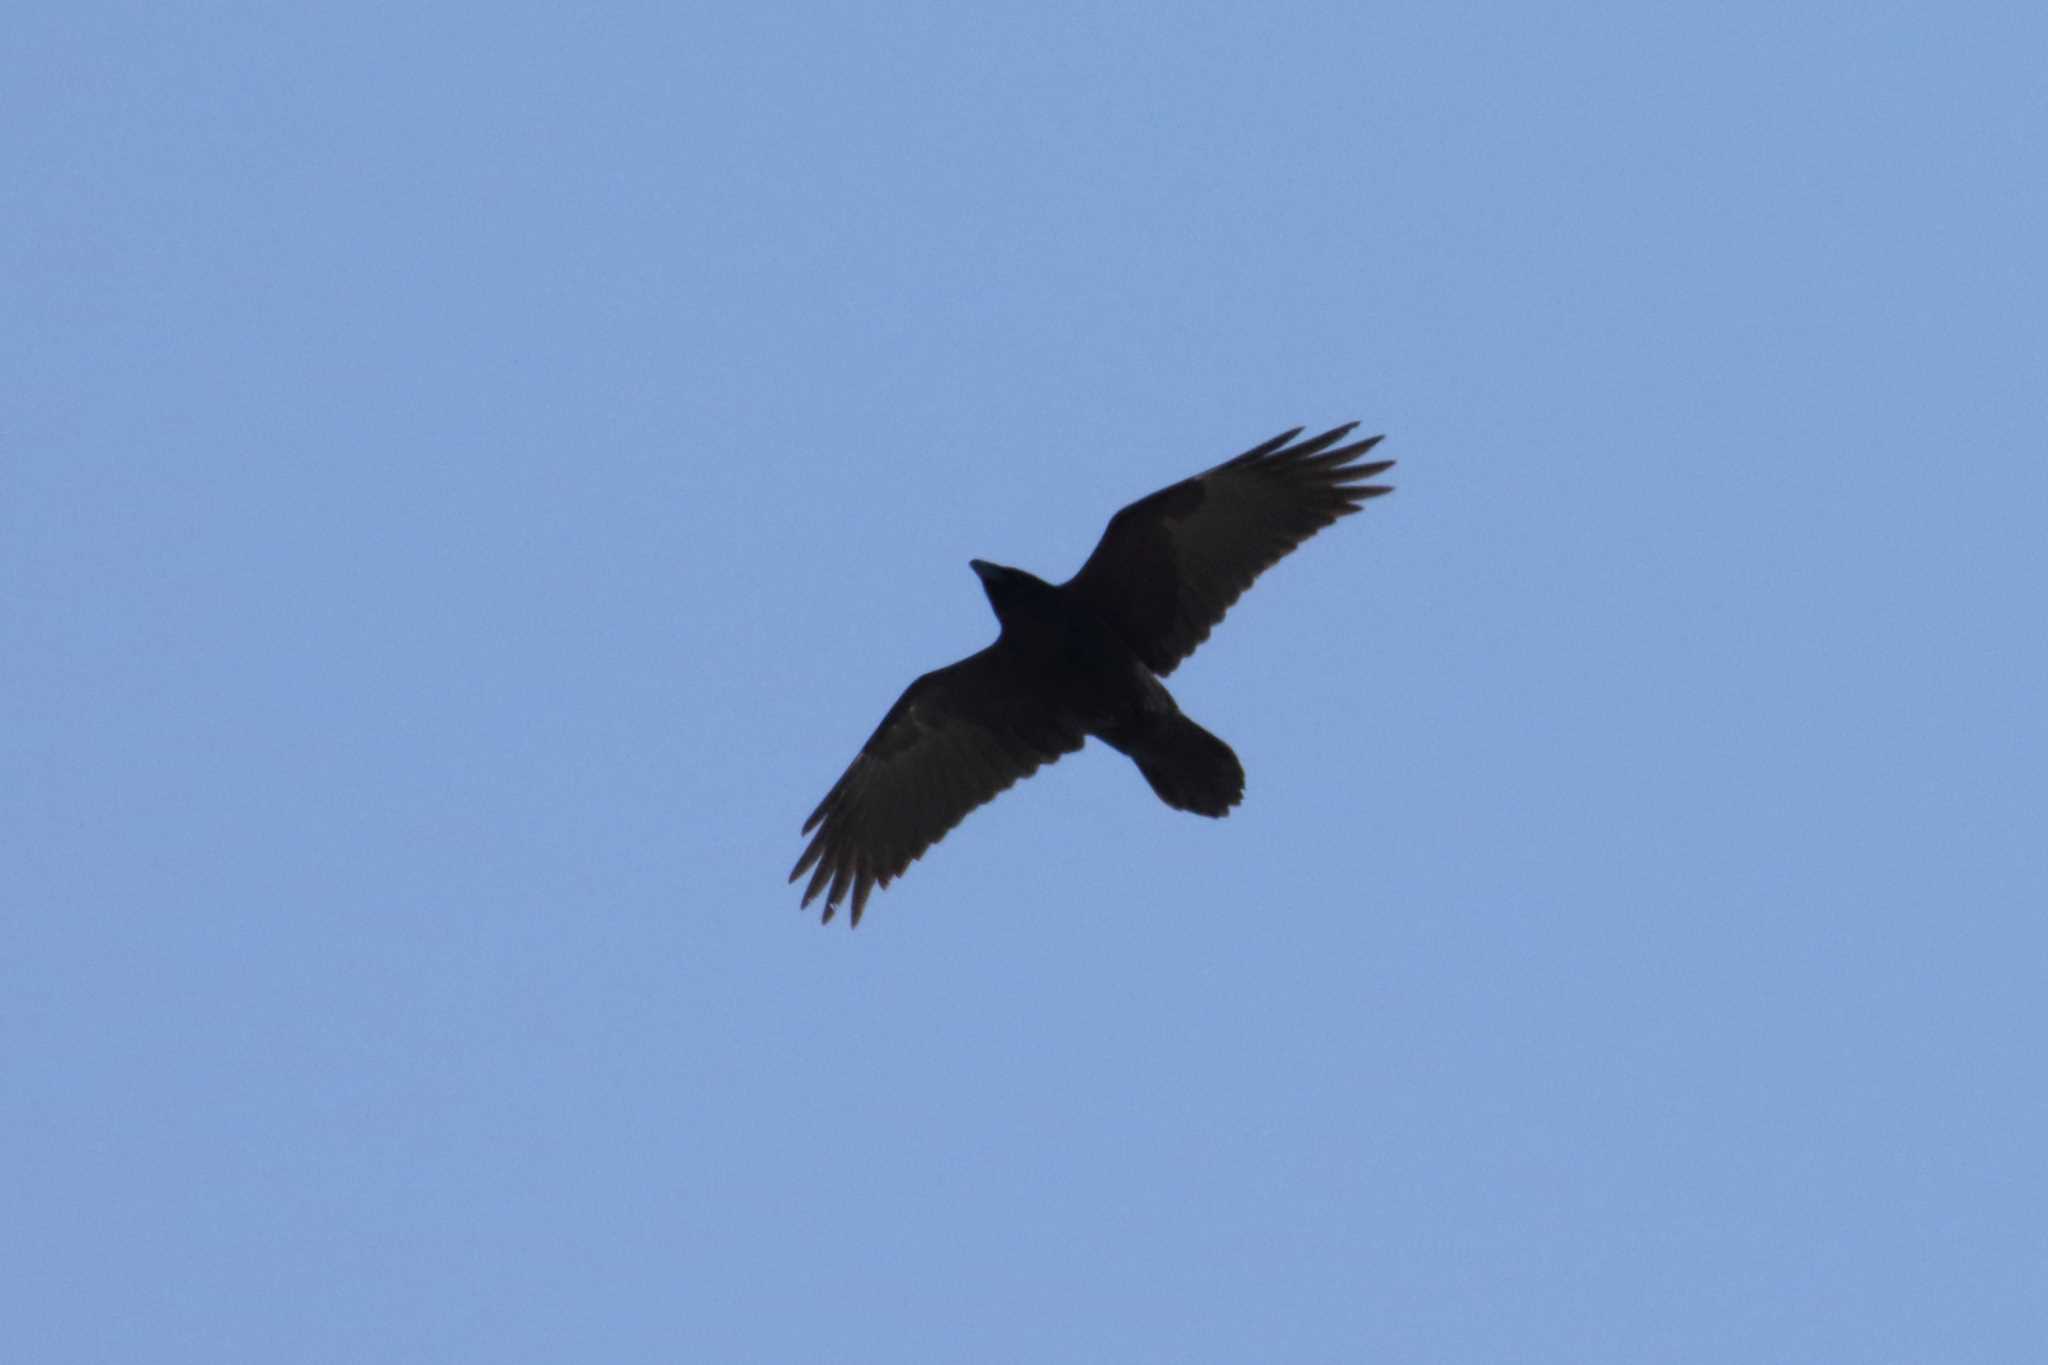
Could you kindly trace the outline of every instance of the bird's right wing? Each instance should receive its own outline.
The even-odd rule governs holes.
[[[971,811],[1047,763],[1082,746],[1086,735],[1072,719],[1058,715],[1022,683],[999,644],[916,679],[894,704],[854,761],[803,825],[812,840],[790,874],[791,882],[815,868],[801,902],[806,907],[823,891],[826,923],[850,889],[852,922],[857,925],[872,888],[887,885]]]

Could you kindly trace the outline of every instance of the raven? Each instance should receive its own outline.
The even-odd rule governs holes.
[[[1140,499],[1119,511],[1076,576],[1056,586],[1022,570],[971,560],[1001,627],[997,641],[974,655],[921,676],[908,687],[802,828],[811,838],[788,880],[814,870],[801,904],[825,893],[824,923],[851,891],[851,922],[857,926],[872,889],[886,886],[976,807],[1094,736],[1132,758],[1159,798],[1173,808],[1219,818],[1242,799],[1244,771],[1229,746],[1185,716],[1161,682],[1209,633],[1257,576],[1316,532],[1391,488],[1364,482],[1391,468],[1393,461],[1359,462],[1382,437],[1343,444],[1356,422],[1296,443],[1303,428],[1294,428],[1214,468]]]

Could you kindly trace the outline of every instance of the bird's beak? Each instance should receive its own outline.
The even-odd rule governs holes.
[[[972,559],[969,566],[985,583],[989,580],[996,566],[989,562],[978,559]]]

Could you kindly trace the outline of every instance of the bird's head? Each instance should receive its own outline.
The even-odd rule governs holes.
[[[979,578],[992,607],[999,619],[1006,619],[1011,608],[1033,596],[1034,589],[1048,589],[1049,585],[1024,571],[978,559],[970,560],[970,566]]]
[[[992,562],[980,559],[971,559],[970,567],[980,580],[985,591],[993,601],[1006,585],[1012,583],[1017,575],[1017,571]]]

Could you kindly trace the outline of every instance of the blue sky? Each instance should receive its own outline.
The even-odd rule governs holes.
[[[0,1059],[0,1355],[35,1361],[851,1360],[2012,1361],[2048,1340],[2043,644],[2048,364],[2042,19],[2024,6],[978,6],[281,7],[29,5],[0,47],[0,653]],[[1386,430],[1400,488],[1269,573],[1173,682],[1184,707],[1243,757],[1248,799],[1226,822],[1167,811],[1122,758],[1092,745],[983,809],[874,902],[856,934],[797,914],[798,825],[908,680],[992,638],[971,556],[1066,576],[1119,505],[1298,423]]]

